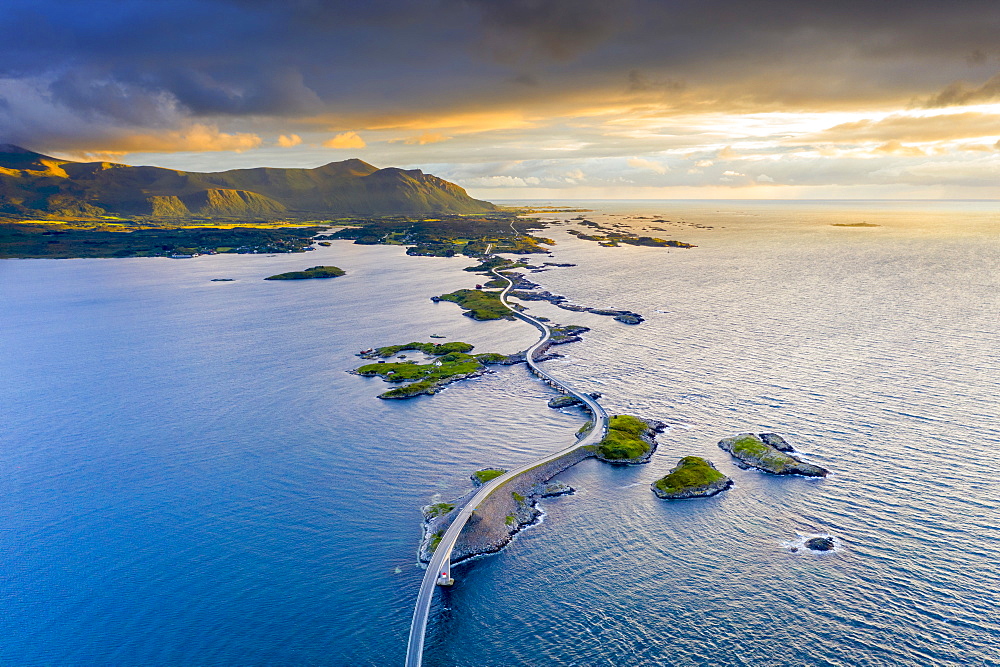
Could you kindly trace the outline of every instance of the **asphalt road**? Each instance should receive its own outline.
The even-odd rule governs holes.
[[[466,523],[480,503],[502,485],[528,470],[556,459],[583,446],[595,444],[603,438],[606,430],[608,418],[606,411],[589,395],[575,390],[565,383],[556,379],[537,365],[533,356],[551,339],[551,330],[545,323],[514,309],[506,298],[514,283],[493,269],[493,275],[509,283],[500,296],[501,301],[512,309],[516,317],[536,327],[542,336],[526,353],[527,363],[534,373],[558,389],[581,400],[593,416],[594,426],[585,437],[562,449],[512,470],[480,487],[478,491],[460,510],[458,515],[445,532],[435,551],[424,575],[416,601],[407,650],[406,667],[420,667],[429,613],[437,581],[450,579],[451,555],[457,540]],[[486,256],[493,247],[488,246]]]

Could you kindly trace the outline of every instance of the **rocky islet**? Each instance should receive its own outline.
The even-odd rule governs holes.
[[[662,499],[677,500],[713,496],[733,486],[733,481],[715,468],[714,464],[703,458],[695,456],[682,457],[668,474],[650,485],[655,495]]]
[[[819,466],[802,461],[788,452],[793,451],[788,443],[775,434],[763,434],[743,433],[736,436],[722,439],[718,444],[720,448],[732,455],[738,466],[745,469],[750,468],[777,475],[799,475],[811,477],[824,477],[830,472]],[[788,447],[780,450],[779,447]]]

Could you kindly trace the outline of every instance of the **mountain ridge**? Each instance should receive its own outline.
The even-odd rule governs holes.
[[[67,217],[133,216],[166,220],[191,216],[274,218],[359,215],[399,215],[483,213],[497,210],[496,205],[470,197],[462,187],[418,169],[378,168],[356,157],[311,168],[254,167],[214,172],[193,172],[150,166],[134,166],[110,162],[80,162],[58,159],[11,144],[0,144],[0,213],[46,218]]]

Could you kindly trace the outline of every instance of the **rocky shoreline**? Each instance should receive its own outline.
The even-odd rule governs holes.
[[[570,303],[565,296],[554,294],[546,290],[539,290],[540,285],[529,280],[521,273],[514,271],[503,271],[502,274],[514,282],[513,288],[509,295],[522,301],[547,301],[560,308],[574,312],[588,312],[594,314],[613,317],[614,319],[623,323],[633,325],[639,324],[645,320],[641,315],[632,311],[621,309],[597,308]]]
[[[434,395],[450,384],[461,381],[480,377],[491,372],[489,368],[483,368],[466,374],[455,375],[428,383],[418,387],[413,387],[413,385],[403,385],[395,389],[393,393],[385,392],[377,396],[383,400],[403,400],[422,395]]]
[[[550,483],[552,477],[581,461],[594,455],[590,448],[580,447],[556,459],[528,470],[505,483],[482,502],[464,528],[455,545],[451,559],[452,563],[499,551],[505,547],[520,530],[537,522],[542,512],[535,506],[541,498],[570,494],[576,490],[562,483]],[[478,490],[474,488],[452,504],[456,508],[439,517],[427,510],[435,505],[425,506],[421,541],[418,550],[418,561],[428,563],[438,540],[457,515],[459,510]]]
[[[376,362],[346,372],[363,377],[381,376],[384,381],[400,385],[377,396],[382,400],[401,400],[423,395],[434,395],[451,383],[478,377],[492,372],[489,366],[507,366],[526,362],[525,351],[509,355],[494,353],[469,354],[473,348],[471,344],[456,342],[441,344],[414,342],[364,350],[356,355],[362,358]],[[576,325],[553,325],[551,339],[537,351],[536,362],[562,357],[557,353],[548,351],[551,346],[582,341],[581,335],[591,329]],[[411,351],[421,353],[432,359],[442,361],[466,363],[466,367],[454,369],[465,372],[436,373],[425,364],[420,365],[399,353]],[[414,369],[426,369],[426,376],[414,375]]]
[[[452,563],[478,556],[496,552],[505,547],[520,530],[537,522],[542,513],[535,505],[542,498],[571,494],[576,490],[560,482],[549,482],[554,476],[583,460],[592,457],[616,465],[635,465],[648,462],[657,446],[655,435],[665,429],[666,424],[657,420],[637,418],[648,427],[641,436],[650,448],[644,455],[633,459],[610,459],[600,456],[596,446],[581,446],[554,460],[524,472],[505,483],[482,502],[468,522],[457,541],[452,556]],[[442,503],[425,506],[421,541],[418,550],[418,560],[425,563],[430,561],[433,549],[458,512],[471,499],[480,484],[491,477],[485,472],[504,470],[500,468],[484,468],[472,475],[474,488],[457,500],[446,504],[452,508],[446,514],[432,511]]]

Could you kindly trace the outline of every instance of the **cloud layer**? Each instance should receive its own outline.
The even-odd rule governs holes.
[[[433,166],[483,191],[635,188],[708,187],[734,190],[809,185],[915,186],[936,178],[941,185],[987,188],[995,168],[1000,89],[1000,5],[976,0],[810,3],[788,0],[735,1],[443,0],[415,3],[398,0],[181,0],[158,2],[8,0],[0,30],[0,140],[60,154],[124,154],[133,159],[187,168],[319,164],[355,154],[377,164]]]

